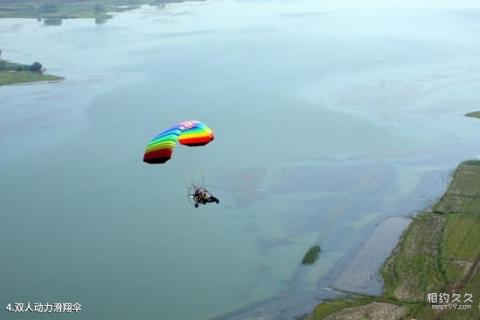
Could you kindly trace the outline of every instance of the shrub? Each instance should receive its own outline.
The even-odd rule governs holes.
[[[316,245],[313,246],[306,252],[304,257],[302,261],[303,266],[304,265],[308,264],[312,264],[316,261],[321,250],[320,246]]]

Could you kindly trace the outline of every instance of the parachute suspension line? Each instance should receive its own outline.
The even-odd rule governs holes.
[[[205,188],[206,186],[205,181],[205,177],[201,166],[199,162],[194,159],[193,159],[191,154],[187,153],[186,158],[188,160],[190,167],[193,171],[197,171],[198,178],[200,178],[202,186],[203,187]],[[193,174],[190,176],[194,176]]]

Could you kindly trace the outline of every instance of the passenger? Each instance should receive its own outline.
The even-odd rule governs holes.
[[[196,187],[195,192],[194,190],[193,197],[194,205],[196,208],[201,204],[205,205],[205,204],[214,202],[218,204],[219,203],[219,199],[215,197],[209,192],[204,188],[200,187]]]

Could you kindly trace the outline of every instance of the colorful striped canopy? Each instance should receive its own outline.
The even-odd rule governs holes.
[[[202,146],[207,144],[214,139],[213,131],[200,121],[193,120],[191,121],[184,121],[162,132],[150,141],[146,148],[143,160],[144,162],[152,164],[160,163],[164,163],[172,157],[173,150],[178,140],[182,145],[193,146]]]

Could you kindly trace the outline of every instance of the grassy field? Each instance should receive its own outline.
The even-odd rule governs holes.
[[[476,112],[471,112],[466,114],[467,117],[471,117],[480,118],[480,111],[474,111]]]
[[[461,166],[461,170],[457,170],[454,175],[453,179],[448,190],[442,197],[440,201],[433,207],[434,212],[443,214],[456,213],[474,213],[479,211],[480,205],[480,182],[480,178],[476,173],[479,169],[480,161],[466,161]]]
[[[31,65],[26,65],[17,63],[13,63],[5,60],[0,59],[0,86],[5,85],[9,85],[13,84],[33,82],[44,81],[56,81],[64,79],[55,75],[44,74],[42,66],[38,62]],[[38,64],[36,69],[34,68],[35,64]]]
[[[328,316],[349,308],[361,306],[374,302],[371,298],[367,297],[351,297],[343,299],[328,301],[328,302],[320,304],[315,308],[312,314],[308,319],[323,319]]]
[[[382,273],[385,284],[384,296],[378,297],[367,297],[361,296],[323,303],[317,306],[314,311],[307,319],[312,320],[326,319],[330,320],[383,319],[383,315],[388,315],[388,319],[420,319],[425,320],[448,319],[480,319],[479,301],[480,295],[480,161],[466,161],[457,168],[447,191],[433,208],[434,213],[428,212],[420,214],[413,221],[403,235],[397,247],[385,264]],[[460,295],[460,303],[451,304],[452,310],[438,311],[432,309],[432,305],[425,300],[428,293],[445,293],[449,295],[449,302],[452,303],[454,293]],[[472,294],[473,303],[463,303],[468,294]],[[471,306],[469,310],[454,310],[461,305]]]
[[[5,85],[9,85],[13,84],[33,82],[44,81],[57,81],[63,78],[46,74],[42,74],[34,72],[26,71],[0,71],[0,86]]]
[[[401,240],[401,244],[393,256],[387,262],[384,267],[383,274],[385,285],[385,297],[398,300],[412,302],[420,302],[424,301],[426,292],[436,292],[440,290],[444,283],[444,275],[442,271],[442,266],[438,258],[440,251],[440,242],[441,236],[445,223],[445,217],[432,214],[423,214],[418,217],[410,226]]]
[[[154,5],[160,5],[173,2],[180,2],[183,0],[0,0],[0,18],[10,17],[11,18],[38,18],[49,19],[88,18],[95,18],[100,20],[105,19],[110,17],[109,13],[122,11],[137,8],[141,5],[145,4]]]

